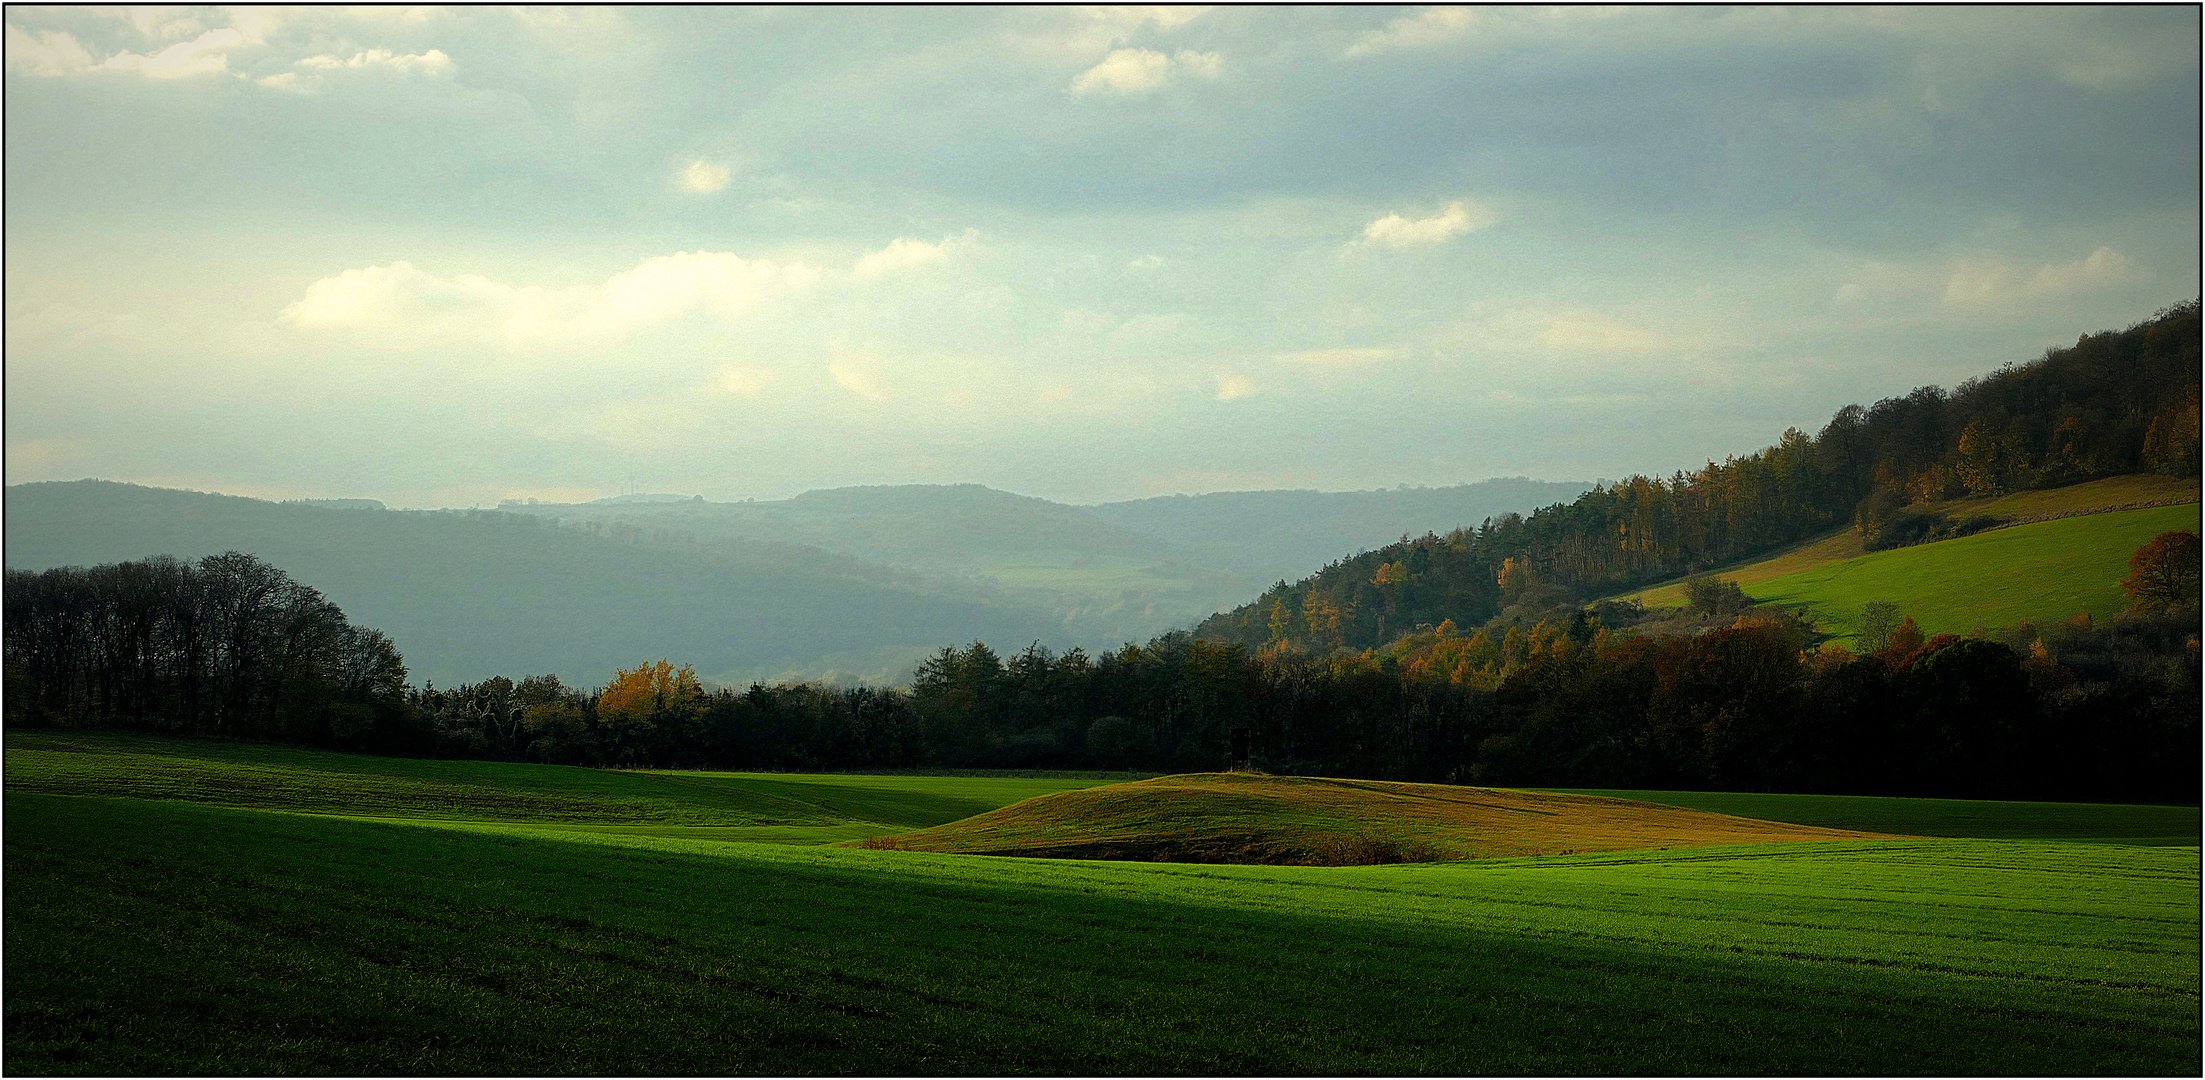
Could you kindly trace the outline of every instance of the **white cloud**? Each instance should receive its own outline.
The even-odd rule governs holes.
[[[1212,10],[1211,5],[1082,5],[1077,10],[1090,18],[1120,26],[1135,27],[1153,21],[1161,30],[1171,30]]]
[[[89,53],[69,33],[58,31],[41,31],[35,37],[11,23],[5,26],[5,70],[10,73],[41,77],[53,77],[89,69],[92,63]]]
[[[178,43],[148,55],[124,51],[95,64],[87,50],[68,33],[59,31],[42,31],[35,37],[11,24],[5,30],[6,69],[12,73],[43,77],[55,77],[89,71],[132,72],[149,78],[177,79],[228,71],[227,50],[258,43],[258,38],[231,27],[206,31],[190,41]]]
[[[2144,276],[2142,269],[2125,255],[2103,245],[2084,258],[2073,263],[2041,265],[2032,272],[2000,262],[1963,263],[1945,282],[1944,299],[1949,304],[1981,304],[2064,294],[2109,286]]]
[[[1603,316],[1591,313],[1570,313],[1552,317],[1545,328],[1532,336],[1536,344],[1558,349],[1595,352],[1638,351],[1664,348],[1672,343],[1663,335],[1629,326]]]
[[[226,27],[208,31],[192,41],[176,44],[149,56],[127,52],[118,53],[98,65],[99,70],[135,72],[149,78],[172,79],[227,72],[228,68],[226,50],[250,43],[246,35],[236,29]]]
[[[1166,260],[1161,256],[1154,254],[1147,254],[1129,261],[1126,268],[1131,271],[1143,271],[1152,270],[1163,266]]]
[[[486,337],[512,345],[594,335],[618,335],[705,310],[731,322],[782,296],[815,283],[820,273],[808,264],[744,258],[730,253],[681,252],[649,259],[595,287],[560,289],[517,287],[475,275],[439,277],[400,260],[387,266],[356,269],[317,281],[279,315],[280,323],[301,330],[377,330],[408,338]]]
[[[1475,27],[1476,15],[1469,8],[1456,6],[1434,6],[1414,16],[1405,16],[1391,21],[1385,27],[1362,34],[1345,52],[1346,57],[1361,57],[1395,50],[1422,48],[1445,43],[1465,36]]]
[[[677,173],[677,182],[682,189],[696,194],[711,194],[725,189],[729,183],[732,170],[727,166],[698,158],[684,167]]]
[[[447,73],[453,65],[448,55],[437,49],[418,54],[397,54],[385,49],[370,49],[357,52],[348,59],[340,59],[333,55],[319,55],[298,60],[293,66],[315,70],[335,70],[385,67],[400,71],[435,75]]]
[[[298,70],[282,72],[255,80],[261,85],[275,89],[301,93],[314,93],[320,86],[320,73],[329,73],[378,69],[435,77],[447,76],[455,67],[449,56],[437,48],[416,54],[398,54],[386,49],[370,49],[356,52],[347,59],[326,53],[294,61],[293,67]]]
[[[1456,235],[1482,228],[1492,223],[1495,217],[1487,207],[1464,200],[1451,201],[1439,215],[1420,219],[1409,219],[1398,213],[1391,213],[1368,224],[1359,238],[1343,248],[1343,256],[1368,248],[1383,248],[1398,251],[1437,245]]]
[[[947,237],[937,245],[906,237],[896,238],[881,250],[864,255],[857,260],[852,272],[859,278],[870,278],[911,269],[942,260],[978,241],[978,233],[972,229],[962,235]]]
[[[1127,96],[1149,93],[1170,83],[1178,72],[1197,77],[1215,79],[1222,71],[1222,57],[1219,53],[1181,50],[1172,56],[1151,49],[1121,48],[1112,51],[1100,62],[1073,80],[1069,91],[1076,96],[1107,94]]]
[[[1257,391],[1252,381],[1237,372],[1221,371],[1214,374],[1216,385],[1216,400],[1228,401],[1251,395]]]
[[[878,403],[887,400],[888,395],[877,380],[869,374],[844,363],[833,362],[828,365],[829,375],[836,384],[845,390],[868,401]]]

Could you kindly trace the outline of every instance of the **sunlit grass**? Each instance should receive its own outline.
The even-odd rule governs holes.
[[[1788,606],[1808,605],[1835,642],[1851,645],[1853,623],[1868,602],[1894,601],[1928,633],[1966,633],[1977,627],[2013,627],[2024,621],[2049,626],[2084,612],[2103,618],[2123,610],[2129,601],[2119,588],[2134,550],[2162,531],[2199,529],[2200,507],[2190,504],[2082,515],[2015,526],[1934,543],[1860,554],[1857,537],[1844,532],[1771,559],[1716,575],[1735,579],[1756,602]],[[1682,585],[1669,585],[1633,594],[1651,607],[1682,604]]]
[[[543,831],[515,823],[380,823],[179,803],[8,794],[7,1056],[12,1073],[149,1073],[1163,1073],[2155,1073],[2193,1070],[2198,1046],[2196,850],[1957,840],[1861,841],[1367,868],[1200,866],[962,857]]]

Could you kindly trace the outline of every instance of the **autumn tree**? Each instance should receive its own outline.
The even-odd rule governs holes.
[[[2147,610],[2162,609],[2189,600],[2197,600],[2200,590],[2200,536],[2186,531],[2169,531],[2160,534],[2138,548],[2130,560],[2131,575],[2119,584],[2139,608]]]

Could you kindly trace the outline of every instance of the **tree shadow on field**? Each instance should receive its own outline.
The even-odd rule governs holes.
[[[1197,868],[1020,864],[974,857],[702,845],[687,851],[129,800],[9,795],[6,1052],[13,1073],[994,1073],[2145,1073],[2188,1070],[2196,1058],[2196,995],[2109,995],[2107,987],[2005,980],[1734,953],[1704,946],[1640,948],[1437,922],[1392,921],[1173,895],[1202,888]]]

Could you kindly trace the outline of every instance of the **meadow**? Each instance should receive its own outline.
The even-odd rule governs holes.
[[[2200,507],[2193,503],[2057,517],[1912,547],[1863,554],[1857,534],[1847,529],[1774,557],[1715,575],[1736,580],[1753,601],[1789,607],[1808,606],[1834,642],[1851,645],[1853,624],[1868,602],[1892,600],[1927,633],[1968,633],[1977,628],[2015,627],[2025,620],[2045,627],[2087,612],[2102,619],[2126,608],[2130,599],[2118,589],[2134,550],[2162,531],[2199,529]],[[1652,607],[1682,604],[1682,584],[1669,584],[1631,595]],[[2063,513],[2056,507],[2033,512]]]
[[[7,741],[6,1051],[11,1073],[1526,1073],[2194,1073],[2200,1065],[2196,808],[2186,846],[2020,838],[2104,829],[2105,808],[2078,827],[2047,803],[2000,837],[1908,837],[1647,850],[1364,867],[1231,866],[985,857],[727,840],[707,830],[846,826],[951,813],[953,803],[1016,802],[1021,785],[1101,785],[1108,778],[850,777],[603,773],[478,763],[408,762],[157,739],[10,734]],[[565,816],[534,819],[508,799],[491,819],[390,813],[409,783],[510,794],[535,774]],[[1926,800],[1880,800],[1881,824],[1994,822]],[[152,757],[189,760],[202,779],[119,795]],[[592,820],[578,806],[595,789],[618,820]],[[764,824],[808,801],[814,825]],[[345,790],[388,796],[347,814]]]

